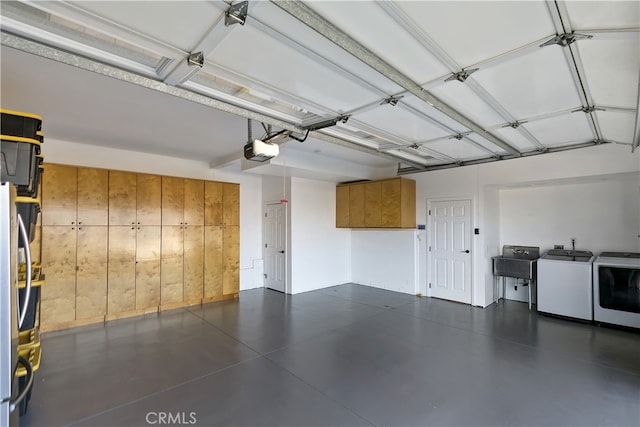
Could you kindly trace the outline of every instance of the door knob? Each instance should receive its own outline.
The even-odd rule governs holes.
[[[279,253],[284,254],[285,252],[286,251],[283,250],[279,251]]]
[[[466,250],[462,251],[459,251],[465,253],[470,253],[470,250]]]

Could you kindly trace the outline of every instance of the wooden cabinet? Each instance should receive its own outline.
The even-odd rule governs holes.
[[[42,262],[48,285],[42,289],[42,320],[45,330],[49,330],[123,317],[237,296],[239,289],[239,184],[65,166],[47,165],[47,172],[43,175]]]
[[[136,297],[136,283],[135,279],[136,271],[136,227],[129,225],[127,226],[109,226],[109,233],[108,256],[108,264],[107,313],[111,316],[118,313],[132,311],[135,309]]]
[[[135,225],[136,221],[137,203],[136,173],[116,171],[109,171],[109,189],[108,194],[109,204],[108,215],[109,225]]]
[[[161,287],[161,241],[162,235],[160,226],[152,225],[148,226],[143,225],[136,227],[135,278],[135,310],[141,310],[156,309],[160,305]]]
[[[365,193],[364,191],[365,187],[364,183],[359,183],[350,185],[350,194],[349,205],[350,203],[349,212],[350,212],[349,219],[350,227],[365,227],[365,215],[364,211],[365,205]]]
[[[56,225],[75,225],[77,218],[77,168],[68,166],[52,165],[46,165],[45,171],[42,175],[43,189],[41,210],[42,208],[42,222],[43,226]]]
[[[211,182],[205,182],[205,196],[204,259],[203,298],[204,302],[220,299],[226,295],[236,295],[239,290],[239,185],[231,183]]]
[[[400,177],[383,180],[362,182],[340,185],[336,189],[336,228],[415,228],[416,224],[415,217],[416,204],[415,195],[415,181]]]
[[[336,228],[348,228],[350,224],[350,186],[346,185],[343,185],[336,187]]]
[[[108,225],[108,220],[109,195],[108,186],[109,175],[107,170],[86,168],[78,168],[77,173],[77,225]]]
[[[76,259],[76,309],[75,320],[94,318],[104,316],[107,310],[107,268],[107,252],[108,226],[90,226],[80,225],[77,230]]]
[[[375,228],[382,227],[382,203],[381,182],[372,182],[363,185],[365,194],[364,211],[364,227]]]
[[[56,324],[74,321],[76,305],[76,252],[77,234],[74,227],[68,226],[57,226],[43,225],[42,260],[42,270],[46,275],[47,284],[41,289],[41,324]]]
[[[184,301],[189,304],[198,303],[202,300],[203,296],[204,276],[204,257],[205,245],[204,226],[200,225],[195,226],[191,225],[184,226],[183,234],[184,266],[183,264]]]
[[[162,176],[162,193],[161,200],[162,224],[163,226],[176,225],[182,225],[184,221],[183,219],[184,207],[184,180],[181,178]]]
[[[162,224],[162,212],[161,208],[162,200],[161,196],[162,192],[162,181],[161,176],[144,174],[137,174],[136,179],[136,220],[138,225],[148,226],[151,225],[158,226]]]
[[[161,305],[165,306],[183,301],[183,226],[162,226],[161,276],[161,295],[160,299]]]

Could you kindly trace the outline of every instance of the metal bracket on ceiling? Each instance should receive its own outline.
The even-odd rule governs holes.
[[[396,106],[400,100],[401,99],[405,96],[401,95],[399,96],[391,96],[383,100],[380,104],[380,105],[384,105],[387,104],[392,106]]]
[[[203,67],[204,63],[204,55],[202,51],[199,52],[191,53],[187,56],[187,64],[190,66],[197,66],[201,68]]]
[[[527,123],[527,121],[513,121],[515,122],[508,123],[502,126],[502,128],[506,128],[509,127],[515,129],[519,128],[522,124]]]
[[[568,46],[576,41],[576,40],[589,39],[593,38],[593,35],[587,35],[573,32],[569,33],[558,34],[549,40],[539,46],[543,47],[555,44],[562,46]]]
[[[417,150],[420,148],[420,145],[416,143],[409,145],[408,149],[409,148]]]
[[[445,82],[455,80],[462,82],[465,82],[468,77],[475,72],[479,70],[479,68],[474,68],[472,69],[464,70],[464,69],[458,72],[454,73],[446,79],[445,78]]]
[[[225,25],[230,26],[236,24],[244,25],[245,23],[248,11],[248,1],[243,1],[243,2],[232,4],[229,8],[225,13]]]
[[[453,135],[448,138],[449,139],[455,139],[459,141],[463,139],[469,133],[462,134],[464,133],[460,133]]]
[[[587,114],[596,111],[607,111],[603,108],[602,108],[594,106],[585,106],[575,110],[570,111],[572,112],[572,113],[581,111]]]

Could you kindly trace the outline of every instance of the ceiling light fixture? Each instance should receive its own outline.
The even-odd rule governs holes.
[[[245,1],[231,5],[225,13],[225,26],[230,26],[236,24],[244,25],[245,23],[248,11],[248,1]]]

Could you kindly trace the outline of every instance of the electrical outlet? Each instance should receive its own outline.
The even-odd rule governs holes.
[[[560,250],[564,249],[564,245],[556,245],[558,244],[554,245],[554,249],[560,249]]]

